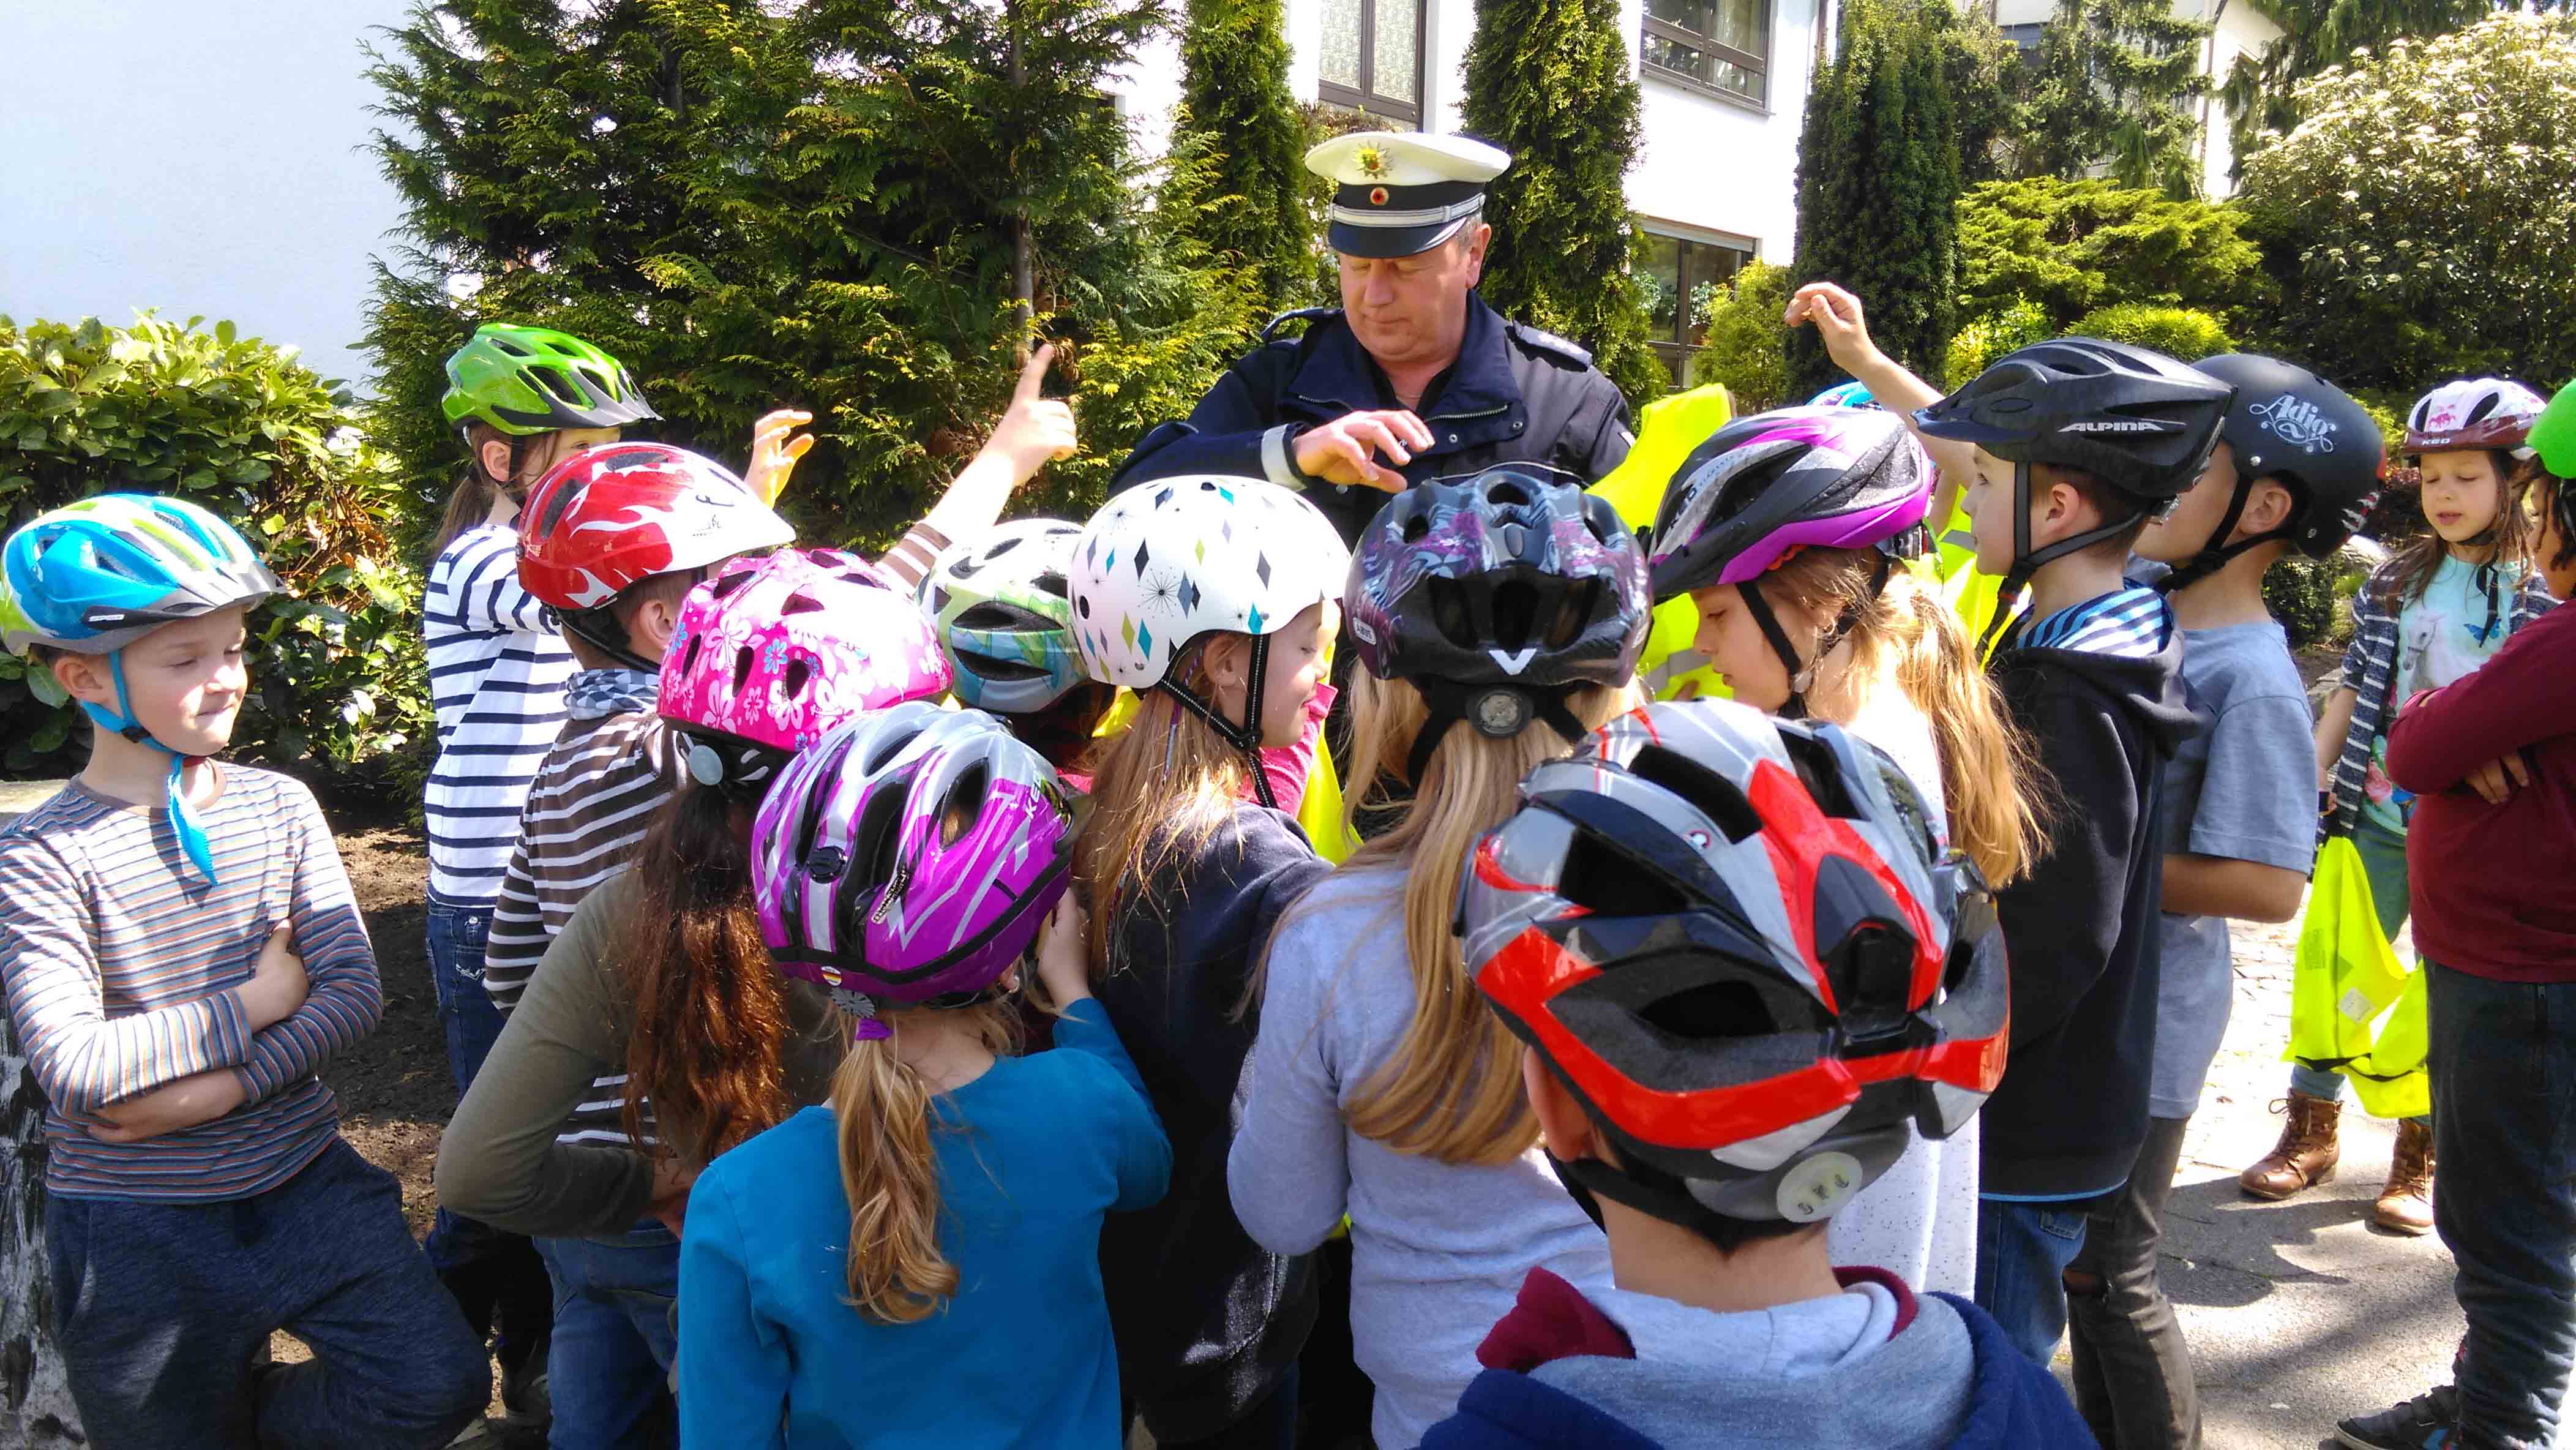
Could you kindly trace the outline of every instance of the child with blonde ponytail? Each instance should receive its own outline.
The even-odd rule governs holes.
[[[752,879],[763,938],[782,973],[829,988],[853,1028],[826,1106],[807,1108],[714,1161],[693,1187],[682,1251],[677,1375],[683,1444],[799,1447],[878,1443],[1102,1447],[1121,1440],[1118,1376],[1096,1256],[1104,1215],[1148,1207],[1165,1192],[1171,1155],[1132,1066],[1089,989],[1082,916],[1065,891],[1071,802],[1048,764],[989,715],[909,704],[863,717],[810,746],[782,772],[753,825]],[[1053,1052],[1012,1056],[1019,962],[1035,943],[1039,978],[1060,1012]]]
[[[1352,1247],[1351,1330],[1357,1361],[1377,1387],[1371,1431],[1384,1450],[1406,1450],[1447,1413],[1477,1371],[1477,1340],[1506,1311],[1529,1268],[1544,1267],[1578,1284],[1607,1284],[1607,1241],[1553,1179],[1519,1083],[1519,1046],[1471,988],[1452,928],[1459,886],[1476,840],[1511,813],[1522,776],[1632,705],[1631,676],[1648,627],[1644,558],[1611,507],[1565,481],[1508,465],[1459,483],[1418,485],[1391,500],[1363,536],[1343,602],[1364,670],[1354,672],[1354,781],[1391,777],[1411,791],[1391,826],[1287,914],[1267,953],[1259,1036],[1228,1174],[1234,1209],[1255,1239],[1284,1254],[1311,1251],[1348,1215]]]
[[[1893,757],[1935,816],[1932,827],[1997,886],[2022,876],[2035,850],[2043,791],[2026,738],[2010,724],[1957,616],[1905,562],[1929,549],[1923,525],[1933,487],[1933,467],[1900,418],[1885,412],[1809,406],[1753,415],[1721,429],[1686,461],[1667,492],[1655,534],[1653,585],[1658,599],[1690,594],[1702,612],[1697,647],[1741,701],[1786,717],[1813,716],[1845,727]],[[1980,1136],[1973,1120],[1946,1140],[1913,1139],[1898,1162],[1834,1218],[1828,1252],[1836,1264],[1885,1268],[1920,1289],[1969,1294],[1975,1287]]]

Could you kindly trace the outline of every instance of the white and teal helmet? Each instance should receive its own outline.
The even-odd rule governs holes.
[[[1049,707],[1085,680],[1074,640],[1070,574],[1082,529],[1062,520],[1040,518],[1007,522],[982,535],[955,543],[940,556],[920,585],[919,599],[953,671],[952,693],[966,706],[1003,714],[1030,714]]]
[[[88,497],[42,514],[10,535],[0,554],[0,648],[18,654],[37,644],[82,654],[110,654],[162,624],[264,599],[280,591],[281,584],[235,529],[199,505],[171,497],[116,493]]]

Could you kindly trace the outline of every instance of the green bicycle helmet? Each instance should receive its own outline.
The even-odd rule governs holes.
[[[613,428],[658,417],[619,360],[583,340],[552,329],[489,322],[445,362],[450,386],[442,401],[443,415],[452,427],[480,421],[511,437],[575,428]]]
[[[2576,478],[2576,382],[2571,382],[2559,390],[2531,426],[2526,442],[2536,453],[2544,468],[2559,478]]]

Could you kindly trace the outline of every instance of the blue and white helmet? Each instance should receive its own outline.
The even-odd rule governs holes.
[[[93,496],[42,514],[12,534],[0,554],[0,648],[18,654],[37,644],[84,654],[111,654],[159,625],[265,599],[282,588],[278,580],[235,529],[199,505],[170,497],[118,493]]]

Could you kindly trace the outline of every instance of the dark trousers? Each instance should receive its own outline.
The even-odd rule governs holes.
[[[552,1421],[548,1438],[551,1450],[621,1450],[667,1443],[674,1417],[668,1377],[676,1352],[674,1308],[678,1284],[679,1241],[658,1223],[647,1222],[615,1237],[538,1239],[539,1249],[553,1277],[554,1325],[549,1351]]]
[[[2426,961],[2430,1072],[2435,1115],[2437,1229],[2456,1260],[2455,1292],[2468,1323],[2457,1371],[2460,1445],[2475,1450],[2543,1450],[2552,1445],[2576,1353],[2576,984],[2520,984],[2492,981]]]
[[[89,1441],[103,1450],[187,1450],[191,1447],[336,1450],[353,1446],[435,1450],[483,1412],[490,1390],[489,1362],[404,1226],[397,1181],[337,1140],[287,1182],[249,1199],[187,1204],[53,1197],[46,1214],[55,1335]],[[282,1328],[312,1347],[314,1359],[293,1365],[261,1364],[273,1332]]]
[[[1293,1363],[1278,1383],[1239,1420],[1212,1435],[1189,1441],[1155,1440],[1158,1450],[1295,1450],[1298,1437],[1298,1369]],[[1130,1412],[1131,1439],[1136,1417]]]
[[[491,1334],[494,1352],[506,1370],[515,1372],[528,1355],[543,1350],[554,1304],[546,1268],[529,1239],[440,1208],[424,1246],[433,1267],[475,1332]],[[498,1036],[504,1019],[483,985],[485,945],[493,910],[489,904],[460,905],[432,897],[426,906],[428,964],[454,1083],[461,1100]]]
[[[2067,1323],[2067,1297],[2061,1275],[2083,1246],[2091,1200],[2031,1202],[1980,1198],[1975,1303],[1997,1321],[2011,1345],[2043,1370],[2048,1367]]]
[[[2075,1405],[2105,1450],[2192,1450],[2200,1444],[2200,1412],[2192,1363],[2175,1315],[2159,1281],[2161,1222],[2177,1168],[2188,1119],[2154,1118],[2127,1186],[2089,1212],[2085,1242],[2066,1272]]]

